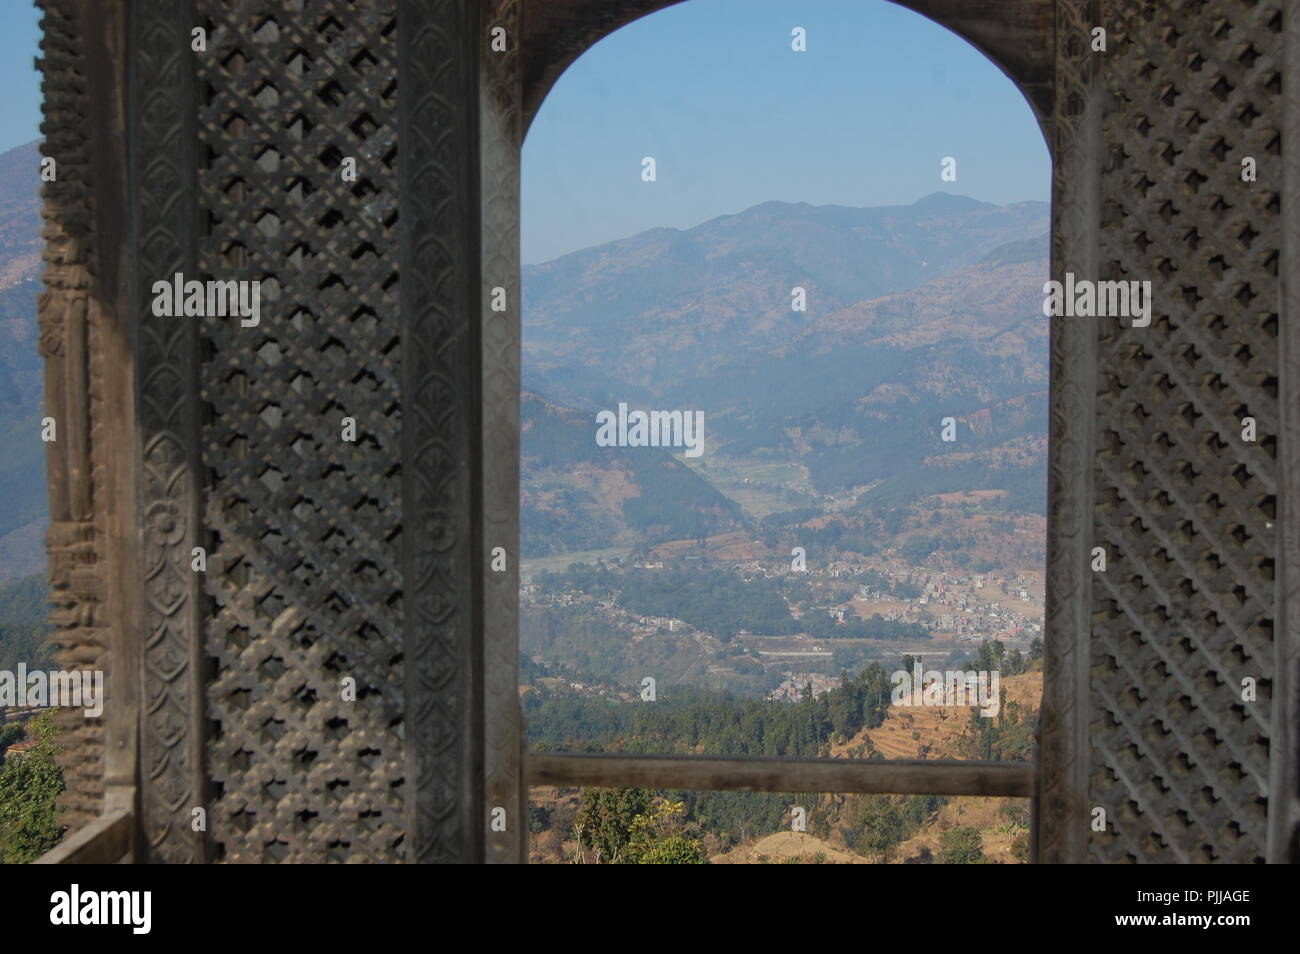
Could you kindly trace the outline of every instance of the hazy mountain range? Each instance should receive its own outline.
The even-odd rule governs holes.
[[[571,367],[597,368],[622,383],[654,387],[703,377],[726,365],[742,363],[755,352],[786,346],[809,333],[811,323],[862,302],[913,289],[979,261],[999,246],[1047,235],[1049,206],[1038,201],[1002,207],[939,192],[909,206],[860,209],[771,202],[685,230],[656,228],[624,240],[572,253],[552,262],[524,268],[525,339],[529,369],[547,379]],[[807,312],[791,311],[791,288],[806,289]]]
[[[40,288],[41,248],[39,204],[39,152],[35,141],[0,154],[0,440],[4,449],[0,459],[0,582],[44,570],[43,536],[47,520],[44,450],[40,437],[42,386],[42,363],[37,350],[36,300]]]
[[[864,209],[771,202],[685,230],[657,229],[524,269],[524,523],[526,554],[564,549],[565,543],[542,532],[539,489],[566,487],[583,497],[569,515],[600,512],[606,519],[592,538],[638,531],[617,518],[619,507],[659,511],[658,488],[640,488],[626,461],[668,453],[654,449],[626,449],[617,458],[594,444],[594,412],[624,403],[646,409],[697,409],[705,411],[707,453],[696,469],[725,497],[749,474],[782,464],[805,477],[786,486],[785,493],[860,495],[862,504],[904,503],[924,493],[971,489],[1007,489],[1022,509],[1041,509],[1045,470],[1048,321],[1041,314],[1042,286],[1048,274],[1048,205],[1037,201],[1002,207],[938,192],[911,205]],[[542,413],[565,420],[586,438],[565,444],[572,454],[540,452],[541,429],[529,429]],[[706,495],[691,502],[691,510],[730,517],[735,513]],[[941,420],[957,418],[957,442],[941,441]],[[792,311],[792,288],[805,289],[807,311]],[[569,478],[580,461],[585,475],[580,488]]]

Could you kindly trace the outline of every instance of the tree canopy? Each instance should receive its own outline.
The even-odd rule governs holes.
[[[28,722],[28,734],[33,743],[29,751],[9,757],[0,770],[0,862],[8,864],[31,862],[58,844],[62,836],[57,799],[64,789],[64,778],[55,758],[62,749],[55,743],[59,730],[54,721],[55,710],[46,710]]]

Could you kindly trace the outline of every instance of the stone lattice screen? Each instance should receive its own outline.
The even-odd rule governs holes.
[[[1151,326],[1141,330],[1100,322],[1093,545],[1107,548],[1108,570],[1093,577],[1089,804],[1107,809],[1108,829],[1090,836],[1089,857],[1100,862],[1247,862],[1263,860],[1266,845],[1271,690],[1274,674],[1274,565],[1278,478],[1278,276],[1282,237],[1280,214],[1282,4],[1218,0],[1180,3],[1105,3],[1110,48],[1102,61],[1101,279],[1151,280],[1155,304]],[[1258,182],[1242,181],[1243,157],[1257,160]],[[1241,440],[1245,417],[1255,418],[1258,442]],[[1257,701],[1241,701],[1245,678],[1258,682]]]
[[[396,131],[396,4],[229,4],[203,1],[195,10],[212,37],[207,54],[198,58],[199,126],[199,277],[261,281],[261,325],[215,320],[202,323],[199,370],[204,408],[202,443],[211,567],[204,578],[213,611],[204,628],[203,652],[212,659],[206,757],[212,787],[210,836],[215,858],[228,861],[393,860],[402,857],[403,821],[401,516]],[[356,680],[356,702],[342,700],[343,679]],[[343,159],[355,160],[356,182],[343,179]],[[350,420],[356,440],[343,439]]]
[[[137,289],[178,272],[199,280],[260,282],[262,310],[256,327],[234,318],[157,319],[137,296],[144,621],[139,797],[147,858],[172,862],[441,861],[474,859],[486,839],[474,818],[481,798],[480,673],[474,631],[478,390],[475,315],[478,300],[476,112],[477,18],[468,0],[230,0],[169,0],[130,8],[138,221]],[[207,551],[206,572],[191,571],[193,547]],[[191,51],[193,28],[206,30],[207,49]],[[207,811],[206,829],[190,824],[196,806]],[[397,281],[401,261],[419,262]]]

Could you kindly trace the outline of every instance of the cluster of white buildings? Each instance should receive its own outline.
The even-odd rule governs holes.
[[[767,695],[769,699],[792,702],[799,702],[804,696],[805,689],[811,684],[812,694],[814,698],[832,690],[840,685],[840,677],[819,673],[790,674],[776,689]]]

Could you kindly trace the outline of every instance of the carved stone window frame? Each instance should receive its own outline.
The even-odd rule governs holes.
[[[1089,561],[1092,502],[1093,417],[1096,383],[1096,328],[1089,322],[1053,322],[1051,334],[1047,589],[1044,694],[1033,767],[949,761],[902,765],[854,764],[852,760],[730,759],[528,755],[516,695],[518,632],[518,570],[486,575],[483,626],[485,669],[485,791],[488,807],[514,802],[525,810],[528,784],[610,784],[788,791],[795,780],[840,791],[1026,795],[1032,798],[1031,856],[1037,861],[1081,861],[1086,843],[1087,657],[1091,597]],[[520,149],[527,126],[563,70],[595,42],[629,22],[682,0],[577,1],[543,4],[527,0],[483,0],[480,121],[484,496],[484,524],[518,554],[520,316],[517,306],[504,316],[486,310],[492,287],[503,286],[515,306],[520,301],[519,216]],[[1094,18],[1091,3],[1016,0],[1000,5],[995,21],[960,0],[914,0],[900,4],[945,26],[985,53],[1022,91],[1038,119],[1053,159],[1051,275],[1096,273],[1099,228],[1100,112],[1087,40]],[[488,834],[485,857],[497,861],[526,860],[526,837]],[[512,40],[504,53],[490,49],[490,37],[497,26]]]

